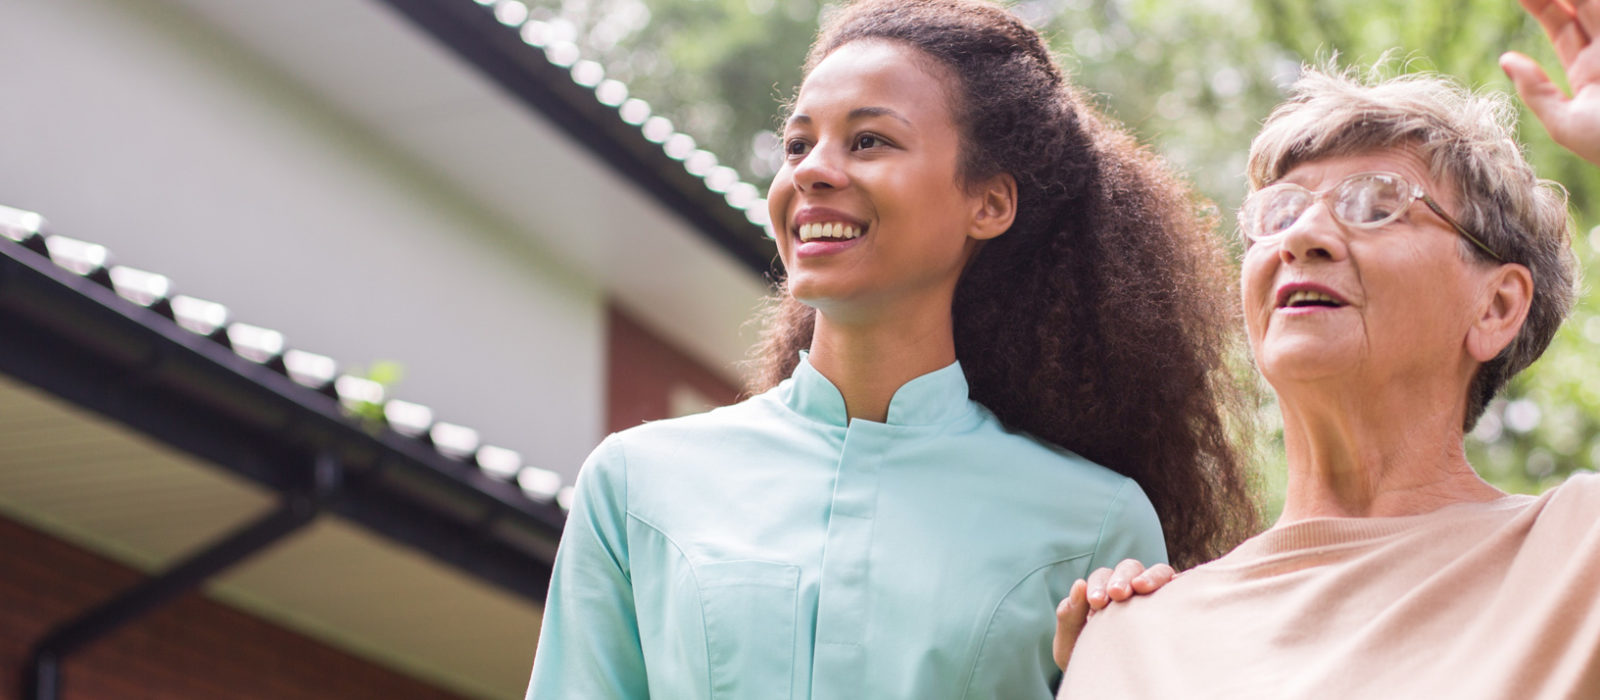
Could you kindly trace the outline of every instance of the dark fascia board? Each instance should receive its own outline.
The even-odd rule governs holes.
[[[119,296],[108,284],[104,270],[79,275],[52,262],[39,235],[24,243],[0,235],[0,366],[0,370],[287,496],[304,491],[318,454],[334,453],[346,474],[344,487],[327,509],[542,606],[565,513],[555,504],[532,500],[514,483],[495,478],[468,461],[450,458],[425,441],[352,417],[334,397],[299,384],[271,366],[250,361],[215,339],[186,330],[163,314]]]
[[[769,276],[777,272],[775,255],[763,228],[750,222],[745,215],[663,151],[661,146],[645,138],[638,127],[625,123],[617,109],[599,102],[593,90],[574,82],[569,70],[550,62],[543,51],[524,42],[518,31],[497,21],[491,7],[467,0],[382,0],[471,64],[517,99],[545,117],[610,166],[635,183],[758,276]]]

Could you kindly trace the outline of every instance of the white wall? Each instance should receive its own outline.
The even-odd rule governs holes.
[[[530,462],[572,475],[603,429],[603,291],[426,168],[383,144],[321,101],[171,5],[101,0],[8,0],[0,3],[0,203],[38,211],[62,234],[106,244],[117,262],[169,275],[178,291],[227,304],[237,320],[281,330],[292,346],[332,356],[347,367],[392,358],[407,370],[397,396],[432,406],[440,418],[479,429],[487,441],[520,450]]]

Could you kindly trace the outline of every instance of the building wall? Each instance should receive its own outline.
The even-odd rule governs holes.
[[[191,591],[67,657],[63,673],[63,700],[122,698],[257,698],[277,700],[322,698],[443,700],[458,697],[270,624]],[[139,573],[7,519],[0,518],[0,699],[21,698],[21,682],[31,646],[51,630],[141,580]]]
[[[108,245],[116,262],[169,275],[179,292],[226,303],[240,321],[283,331],[290,346],[333,356],[346,368],[394,359],[406,370],[396,395],[432,407],[440,419],[475,427],[487,441],[521,451],[530,463],[571,474],[603,432],[605,303],[602,290],[436,173],[425,169],[169,1],[27,0],[0,3],[0,89],[0,204],[39,211],[59,233]]]
[[[637,425],[645,421],[678,416],[732,403],[739,398],[740,390],[676,348],[621,309],[613,306],[608,311],[609,333],[607,402],[607,430],[614,432]]]

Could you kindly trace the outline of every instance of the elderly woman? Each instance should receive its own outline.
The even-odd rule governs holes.
[[[1479,478],[1464,456],[1463,437],[1509,378],[1539,357],[1573,302],[1575,281],[1564,195],[1536,177],[1512,139],[1510,103],[1469,94],[1446,80],[1415,76],[1371,84],[1315,70],[1303,77],[1253,142],[1249,168],[1252,191],[1241,210],[1243,311],[1256,364],[1279,396],[1290,475],[1284,511],[1276,525],[1223,557],[1185,573],[1155,594],[1112,606],[1092,620],[1073,652],[1060,697],[1237,698],[1600,698],[1600,477],[1581,474],[1539,497],[1504,494]],[[1600,92],[1600,49],[1587,47],[1600,26],[1586,27],[1566,4],[1526,0],[1554,39],[1579,97],[1569,103],[1526,58],[1509,54],[1503,64],[1557,140],[1583,155],[1600,151],[1600,112],[1582,105]]]

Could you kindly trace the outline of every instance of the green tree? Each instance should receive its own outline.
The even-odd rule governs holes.
[[[1018,8],[1051,34],[1081,82],[1100,96],[1103,105],[1194,178],[1199,188],[1228,213],[1241,201],[1248,141],[1303,64],[1336,56],[1343,65],[1368,66],[1379,63],[1390,73],[1429,70],[1449,74],[1476,88],[1512,92],[1495,59],[1510,48],[1535,56],[1547,66],[1558,66],[1539,25],[1510,0],[1361,0],[1337,4],[1296,0],[1214,0],[1202,4],[1148,0],[1079,0],[1062,3],[1024,3]],[[1510,491],[1536,493],[1576,470],[1600,468],[1600,374],[1591,358],[1600,338],[1600,303],[1585,296],[1542,360],[1516,378],[1468,440],[1469,458],[1489,480]],[[1539,173],[1568,187],[1578,225],[1574,243],[1584,269],[1591,269],[1600,250],[1600,233],[1591,232],[1600,215],[1600,171],[1555,145],[1524,109],[1519,135]],[[1262,406],[1264,494],[1273,513],[1281,506],[1283,472],[1280,419],[1270,401]]]
[[[534,3],[529,18],[547,23],[558,38],[579,44],[586,56],[606,66],[609,75],[628,84],[634,95],[650,102],[655,113],[667,116],[681,130],[764,190],[780,162],[775,132],[781,103],[791,96],[800,79],[800,65],[817,26],[822,6],[813,0],[544,0]]]

